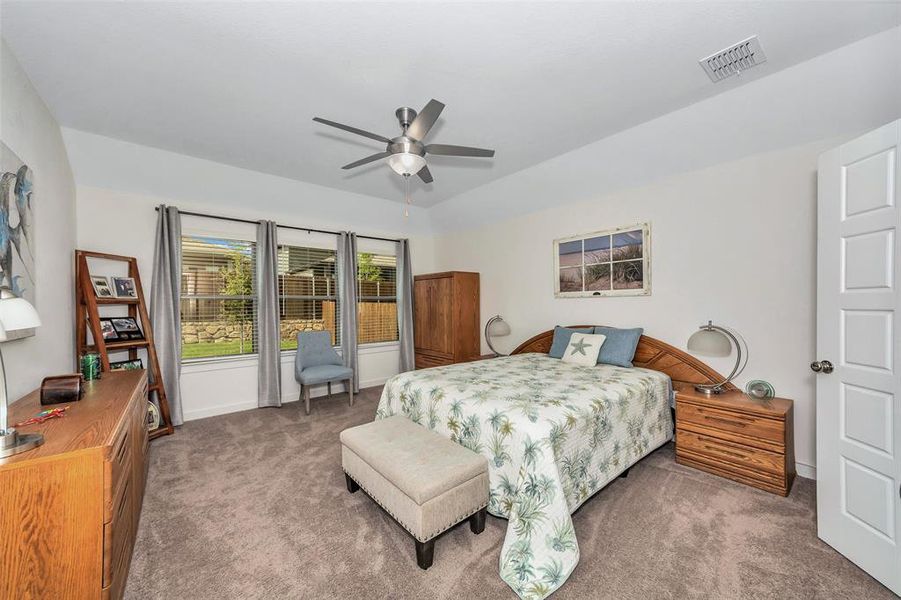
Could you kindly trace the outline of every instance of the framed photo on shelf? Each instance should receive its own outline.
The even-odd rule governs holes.
[[[101,333],[103,337],[104,341],[116,341],[121,340],[113,325],[112,319],[108,318],[102,318],[98,321],[100,321]]]
[[[110,320],[119,340],[144,340],[144,335],[137,323],[135,318],[131,317],[113,317],[108,320]]]
[[[111,298],[115,297],[107,277],[103,276],[91,276],[91,280],[95,293],[98,298]]]
[[[111,277],[111,281],[114,292],[117,298],[131,298],[136,299],[137,297],[136,287],[134,279],[130,277]]]
[[[138,358],[137,359],[112,362],[110,364],[110,370],[140,370],[144,368],[142,359]]]

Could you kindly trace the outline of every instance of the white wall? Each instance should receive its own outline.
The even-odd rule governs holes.
[[[410,237],[415,273],[430,267],[432,260],[432,241],[421,234],[429,228],[423,209],[414,208],[409,219],[404,219],[402,204],[262,174],[69,129],[63,129],[77,183],[77,243],[79,248],[137,257],[145,287],[150,288],[156,215],[154,207],[164,202],[184,210],[227,215],[254,220],[264,218],[285,224],[327,229],[349,229],[376,236]],[[257,405],[257,360],[245,357],[219,361],[185,364],[182,375],[183,411],[186,420],[252,408]],[[360,380],[363,387],[378,385],[397,372],[399,357],[397,344],[364,346],[360,350]],[[256,238],[253,225],[183,216],[183,232],[249,239]],[[280,230],[280,241],[334,248],[335,236]],[[293,353],[283,353],[283,400],[297,400],[299,389],[293,378]],[[361,250],[393,252],[395,244],[361,239],[358,244]],[[117,274],[110,264],[99,263],[91,270],[103,274]],[[325,393],[325,386],[313,390],[313,396]],[[336,385],[333,392],[344,389]]]
[[[37,387],[45,376],[72,372],[74,368],[73,281],[73,250],[75,242],[75,186],[59,127],[6,44],[4,40],[0,44],[0,116],[0,138],[24,162],[32,168],[34,176],[34,207],[36,250],[36,307],[43,321],[33,337],[5,343],[2,349],[8,380],[10,398],[14,400]]]
[[[495,344],[508,351],[532,335],[558,324],[596,323],[625,327],[642,326],[647,334],[684,349],[687,338],[707,319],[732,327],[745,337],[750,348],[750,363],[738,383],[760,378],[774,383],[778,395],[795,399],[796,457],[808,477],[815,462],[815,384],[808,363],[815,358],[815,315],[816,163],[818,154],[840,142],[831,140],[765,154],[674,177],[646,186],[609,194],[598,191],[591,200],[521,216],[477,230],[440,236],[436,242],[437,268],[473,270],[481,273],[481,311],[485,319],[500,312],[511,326],[512,335]],[[633,223],[651,222],[652,254],[652,294],[646,297],[554,298],[553,239]],[[722,372],[729,372],[730,360],[701,358]]]

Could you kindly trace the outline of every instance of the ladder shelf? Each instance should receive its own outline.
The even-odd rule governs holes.
[[[127,351],[130,360],[138,359],[137,349],[146,349],[150,382],[148,388],[148,402],[155,393],[160,414],[160,426],[149,433],[150,439],[173,433],[174,429],[172,425],[168,401],[162,381],[156,349],[154,344],[153,333],[145,300],[136,258],[97,252],[75,250],[76,356],[80,358],[85,352],[95,352],[100,355],[102,372],[111,371],[109,352]],[[88,258],[93,258],[128,263],[128,276],[135,281],[136,298],[100,298],[95,295],[88,264]],[[128,316],[139,322],[145,337],[141,340],[107,341],[103,338],[98,307],[116,305],[128,307]],[[87,335],[89,329],[94,343],[88,344]]]

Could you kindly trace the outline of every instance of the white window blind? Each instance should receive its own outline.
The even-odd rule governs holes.
[[[358,260],[357,294],[358,308],[358,344],[398,341],[398,334],[396,298],[396,256],[367,253],[358,253]]]
[[[255,353],[256,326],[255,317],[255,243],[248,241],[196,236],[182,236],[182,284],[181,299],[182,359],[229,356]]]
[[[336,250],[283,245],[279,247],[278,266],[279,298],[281,326],[281,349],[297,349],[297,334],[301,331],[330,331],[333,345],[340,344],[340,330],[337,307],[336,272]]]

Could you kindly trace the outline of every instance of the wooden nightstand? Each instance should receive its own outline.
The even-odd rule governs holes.
[[[793,401],[780,398],[754,399],[739,391],[732,391],[708,397],[689,386],[676,386],[676,459],[678,463],[687,465],[758,488],[785,496],[789,493],[795,474],[793,439]]]

